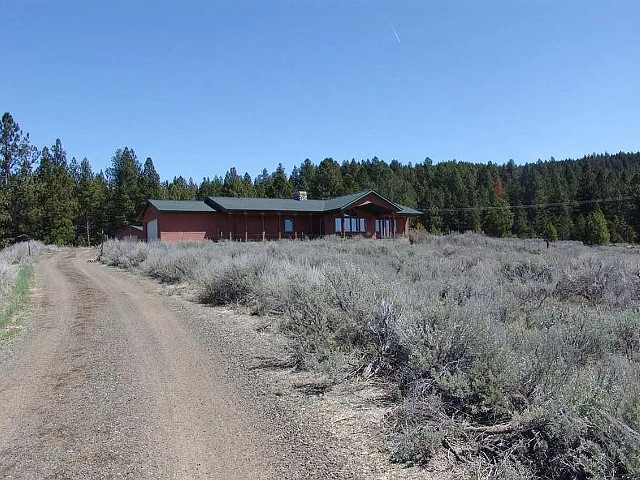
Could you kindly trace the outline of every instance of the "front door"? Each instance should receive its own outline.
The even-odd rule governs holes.
[[[154,242],[158,240],[158,232],[157,219],[155,219],[147,223],[147,241],[150,242]]]

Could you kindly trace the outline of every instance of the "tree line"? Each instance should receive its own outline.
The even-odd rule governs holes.
[[[371,188],[392,201],[425,211],[414,226],[436,233],[473,230],[494,236],[541,237],[551,240],[562,239],[580,240],[586,243],[634,242],[640,232],[640,153],[594,154],[578,159],[540,161],[519,166],[512,160],[502,166],[494,163],[476,164],[453,161],[434,164],[429,158],[418,164],[403,164],[395,159],[389,163],[377,158],[339,162],[327,157],[317,165],[307,158],[288,175],[280,163],[273,173],[265,169],[255,178],[231,168],[222,176],[205,177],[198,183],[180,176],[162,182],[150,157],[141,162],[132,148],[117,149],[106,171],[94,172],[88,159],[69,159],[60,139],[50,147],[36,148],[9,112],[3,114],[0,129],[0,240],[6,241],[21,235],[60,245],[85,245],[97,243],[103,233],[111,236],[121,225],[140,224],[142,212],[148,198],[184,200],[201,199],[210,196],[289,198],[297,190],[306,190],[311,198],[328,198]]]

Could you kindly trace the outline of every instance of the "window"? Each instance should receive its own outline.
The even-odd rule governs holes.
[[[286,218],[284,221],[284,231],[287,233],[291,233],[295,230],[294,229],[293,219],[289,218]]]
[[[376,221],[375,219],[375,225],[376,233],[382,238],[390,238],[391,234],[390,229],[390,220],[381,220],[377,219]]]
[[[357,217],[351,217],[345,214],[344,219],[344,233],[366,233],[366,219]],[[342,218],[335,218],[335,232],[338,233],[342,232]]]

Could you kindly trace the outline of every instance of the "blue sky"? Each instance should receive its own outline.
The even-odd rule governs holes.
[[[640,1],[571,0],[363,1],[341,0],[164,2],[160,1],[51,1],[21,0],[2,4],[4,65],[0,77],[0,109],[11,113],[39,148],[60,138],[70,156],[87,157],[97,170],[107,167],[117,147],[132,146],[141,159],[151,156],[163,180],[181,174],[195,179],[224,173],[231,165],[255,175],[282,162],[288,172],[307,157],[317,163],[327,156],[339,161],[374,157],[416,163],[428,156],[437,162],[453,159],[476,162],[530,162],[538,159],[576,157],[590,152],[640,151]]]

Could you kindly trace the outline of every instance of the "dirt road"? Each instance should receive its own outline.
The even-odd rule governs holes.
[[[32,312],[25,332],[0,354],[0,478],[174,478],[257,479],[302,478],[358,478],[329,447],[309,432],[259,385],[253,385],[235,356],[233,342],[221,337],[203,341],[185,321],[186,311],[182,311],[146,283],[106,266],[86,262],[90,255],[87,251],[66,251],[45,258],[37,266]]]

